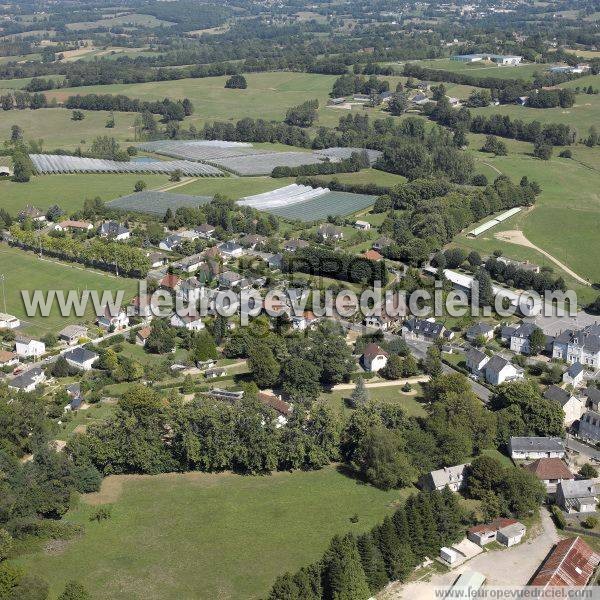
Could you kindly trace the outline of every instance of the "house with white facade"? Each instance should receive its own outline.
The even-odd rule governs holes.
[[[176,313],[171,317],[170,322],[171,326],[176,327],[184,328],[190,331],[198,331],[203,330],[205,326],[199,315],[180,315]]]
[[[599,498],[600,486],[597,480],[589,479],[585,480],[565,480],[557,485],[556,496],[556,503],[568,513],[582,513],[595,512]]]
[[[556,385],[551,385],[544,393],[544,398],[557,402],[563,410],[565,416],[564,419],[564,423],[565,427],[570,427],[575,421],[579,420],[585,411],[585,405],[582,400],[565,390]]]
[[[127,228],[115,221],[108,221],[101,224],[98,234],[99,232],[100,237],[110,238],[117,241],[125,241],[131,237],[131,232]]]
[[[565,454],[565,443],[562,438],[554,437],[511,437],[509,443],[509,449],[511,458],[519,460],[533,460],[541,458],[564,458]]]
[[[14,378],[8,382],[8,387],[14,390],[26,392],[33,392],[37,386],[40,385],[46,381],[45,371],[41,367],[35,367],[28,370]]]
[[[363,357],[363,362],[365,369],[371,372],[376,372],[385,367],[388,360],[388,353],[375,343],[368,343],[364,350]]]
[[[15,339],[15,351],[17,355],[22,358],[37,358],[45,354],[46,350],[45,343],[23,335],[18,335]]]
[[[574,387],[577,387],[583,383],[584,375],[585,370],[583,366],[580,362],[574,362],[569,368],[562,376],[563,383],[570,385]]]
[[[578,362],[585,366],[593,368],[600,368],[600,325],[596,324],[592,324],[578,330],[567,330],[563,332],[554,339],[552,349],[552,357],[564,360],[570,364]]]
[[[593,410],[587,410],[582,416],[579,423],[578,436],[589,443],[595,444],[600,442],[600,412]]]
[[[0,329],[16,329],[21,325],[20,320],[16,316],[5,313],[0,313]]]
[[[447,486],[453,491],[458,491],[463,488],[466,481],[467,470],[471,463],[464,464],[448,467],[432,471],[422,477],[420,483],[422,488],[429,491],[442,490]]]
[[[87,371],[91,370],[93,368],[93,364],[99,359],[99,355],[82,347],[77,347],[63,354],[63,356],[69,365],[80,370]]]
[[[129,324],[129,318],[124,310],[108,305],[104,309],[103,314],[99,317],[98,317],[96,322],[102,329],[116,331],[126,328]]]

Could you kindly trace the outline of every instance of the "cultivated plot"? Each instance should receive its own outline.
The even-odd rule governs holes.
[[[197,208],[202,205],[206,204],[212,200],[212,196],[194,196],[153,191],[142,191],[144,192],[135,193],[119,198],[107,203],[108,208],[159,216],[163,217],[169,209],[174,212],[179,208]]]

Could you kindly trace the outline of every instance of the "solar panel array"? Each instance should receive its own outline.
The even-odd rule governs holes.
[[[224,176],[221,171],[213,166],[184,160],[166,161],[153,161],[127,162],[72,156],[37,154],[30,154],[35,171],[39,174],[91,173],[147,173],[170,174],[178,170],[184,175],[200,177],[207,176]]]
[[[134,212],[159,216],[163,217],[169,208],[173,212],[179,208],[185,207],[190,208],[196,208],[208,203],[212,200],[212,196],[195,196],[153,191],[142,191],[144,192],[135,193],[119,198],[107,203],[108,208],[124,210],[130,212]]]
[[[295,184],[287,186],[271,191],[251,196],[244,197],[238,201],[238,204],[249,206],[258,210],[268,210],[268,209],[288,206],[306,201],[328,193],[330,190],[327,188],[314,188],[307,186]]]

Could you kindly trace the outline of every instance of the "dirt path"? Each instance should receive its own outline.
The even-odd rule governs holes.
[[[189,184],[195,182],[198,178],[192,177],[194,178],[184,178],[179,182],[172,184],[168,184],[154,189],[153,191],[167,192],[172,190]]]
[[[510,230],[496,233],[494,237],[499,240],[530,248],[535,250],[543,255],[554,263],[576,280],[585,285],[590,286],[591,284],[585,279],[577,274],[563,263],[547,252],[534,244],[526,238],[522,231],[518,230]]]
[[[422,375],[405,379],[374,382],[370,383],[366,382],[365,385],[366,388],[390,387],[401,386],[407,383],[412,384],[422,383],[426,382],[430,379],[428,375]],[[331,389],[335,391],[348,390],[353,390],[355,386],[354,382],[349,384],[337,384]]]
[[[503,173],[495,166],[487,162],[482,161],[478,161],[482,164],[489,167],[490,168],[496,172],[497,174],[502,175]]]

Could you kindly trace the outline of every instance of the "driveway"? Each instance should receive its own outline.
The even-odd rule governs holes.
[[[537,531],[526,541],[514,547],[495,551],[485,552],[462,564],[457,568],[447,573],[433,575],[429,582],[414,582],[406,585],[396,584],[390,584],[377,598],[381,600],[432,600],[436,597],[434,588],[451,586],[463,571],[472,570],[482,573],[486,578],[486,585],[495,586],[518,586],[527,584],[549,552],[559,538],[548,511],[541,509],[541,524],[536,526]]]

